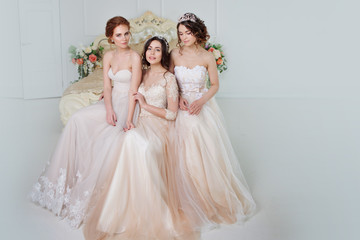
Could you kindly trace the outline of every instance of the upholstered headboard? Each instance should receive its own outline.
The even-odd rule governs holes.
[[[140,17],[129,20],[131,28],[131,32],[130,47],[136,51],[141,54],[143,50],[143,46],[146,40],[153,36],[158,35],[162,36],[169,42],[170,46],[170,50],[176,46],[177,40],[176,23],[168,19],[161,18],[148,11]],[[107,38],[104,34],[100,34],[94,41],[94,45],[99,45],[105,48],[105,52],[110,49],[111,49],[111,45],[107,42]]]

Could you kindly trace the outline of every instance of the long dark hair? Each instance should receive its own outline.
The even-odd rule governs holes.
[[[142,63],[144,68],[146,68],[150,66],[150,63],[147,61],[146,56],[146,52],[151,43],[151,42],[155,40],[160,42],[161,44],[161,49],[162,55],[161,62],[160,62],[162,66],[163,67],[167,70],[169,70],[170,60],[170,56],[168,46],[169,46],[167,42],[163,37],[154,36],[149,39],[145,43],[142,55]]]

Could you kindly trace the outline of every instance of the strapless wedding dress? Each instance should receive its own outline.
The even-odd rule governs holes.
[[[31,191],[30,196],[32,201],[51,211],[56,215],[67,220],[73,229],[79,227],[86,218],[91,208],[96,202],[97,197],[102,190],[105,177],[101,172],[110,172],[110,163],[113,159],[107,157],[110,149],[115,139],[120,138],[123,133],[123,128],[126,124],[128,109],[128,94],[132,73],[128,70],[121,70],[114,74],[109,68],[108,76],[113,80],[114,84],[112,91],[112,102],[113,108],[117,117],[117,122],[116,126],[109,125],[106,120],[106,111],[104,101],[101,101],[95,104],[82,109],[77,112],[70,118],[61,135],[51,159]]]
[[[192,221],[191,224],[194,228],[198,227],[203,229],[206,227],[211,228],[223,223],[230,224],[241,221],[255,212],[255,203],[251,195],[224,125],[224,121],[223,116],[214,97],[203,106],[199,115],[191,115],[186,111],[179,110],[176,121],[175,132],[175,156],[177,157],[176,180],[179,198],[179,208],[183,210],[185,215]],[[206,81],[207,69],[203,66],[197,66],[193,68],[189,68],[182,66],[175,66],[175,73],[181,92],[181,96],[187,100],[190,104],[194,101],[200,98],[207,92]]]

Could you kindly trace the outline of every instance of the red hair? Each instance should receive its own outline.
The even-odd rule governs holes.
[[[105,30],[105,34],[108,39],[108,42],[111,43],[112,43],[110,39],[113,35],[114,31],[115,28],[120,25],[124,25],[128,27],[130,30],[130,24],[128,20],[123,17],[119,16],[116,16],[108,20],[106,26]]]

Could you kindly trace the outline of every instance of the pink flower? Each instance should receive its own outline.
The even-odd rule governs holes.
[[[217,65],[219,65],[223,64],[223,61],[220,57],[216,62]]]
[[[76,63],[76,59],[74,58],[72,58],[72,63],[75,64]]]
[[[215,50],[213,47],[212,47],[207,51],[212,52]]]
[[[80,58],[76,60],[76,62],[78,65],[82,65],[84,62],[83,58]]]
[[[97,59],[97,58],[94,54],[90,54],[92,55],[89,55],[89,59],[91,63],[94,63]]]

